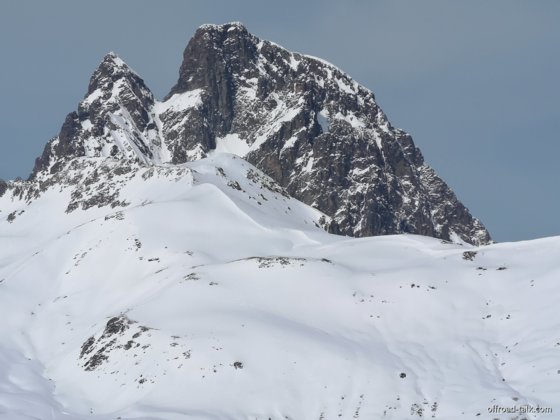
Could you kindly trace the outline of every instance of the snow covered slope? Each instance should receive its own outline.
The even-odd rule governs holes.
[[[147,166],[134,162],[128,164],[101,157],[80,157],[69,162],[69,169],[41,180],[8,183],[0,202],[0,419],[368,419],[555,418],[551,415],[489,415],[488,407],[531,404],[560,412],[560,317],[557,311],[560,238],[480,247],[463,246],[416,235],[387,236],[355,239],[328,234],[320,227],[330,219],[287,195],[283,189],[253,166],[233,155],[214,153],[210,157],[181,165]]]

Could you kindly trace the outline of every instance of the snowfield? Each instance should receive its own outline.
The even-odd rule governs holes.
[[[558,418],[560,414],[560,353],[559,274],[560,237],[476,247],[412,235],[387,236],[355,239],[327,234],[321,227],[327,217],[287,195],[276,183],[248,163],[230,154],[214,153],[211,157],[179,166],[132,166],[123,171],[103,158],[68,175],[68,181],[45,186],[34,195],[32,182],[13,184],[0,199],[0,419],[8,419],[381,419],[517,419]],[[527,407],[535,409],[533,413],[491,413],[492,407]],[[98,191],[113,201],[98,201]]]

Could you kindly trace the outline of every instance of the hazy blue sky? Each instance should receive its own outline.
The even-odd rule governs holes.
[[[560,234],[560,162],[560,0],[442,0],[404,1],[395,0],[295,1],[185,1],[99,0],[88,2],[72,0],[34,1],[3,1],[0,6],[0,154],[0,178],[26,177],[47,140],[57,134],[66,114],[74,110],[86,91],[89,78],[106,51],[114,51],[141,75],[159,99],[164,96],[176,80],[183,49],[199,24],[240,20],[257,36],[277,42],[287,48],[328,59],[375,92],[378,101],[394,125],[411,133],[426,159],[450,185],[475,216],[482,220],[497,241],[519,240]]]

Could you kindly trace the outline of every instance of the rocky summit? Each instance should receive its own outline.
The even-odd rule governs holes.
[[[163,101],[157,101],[142,79],[113,53],[107,55],[92,76],[87,93],[77,110],[68,115],[58,135],[48,143],[41,157],[37,161],[30,180],[43,182],[72,165],[76,158],[103,158],[127,165],[131,163],[145,165],[179,164],[203,158],[214,152],[227,152],[240,156],[267,174],[292,196],[324,213],[323,225],[331,233],[358,237],[403,233],[412,233],[480,245],[490,242],[490,235],[480,221],[474,218],[447,185],[427,164],[409,134],[392,126],[376,102],[374,94],[335,66],[318,58],[288,51],[280,46],[252,35],[239,22],[220,25],[202,25],[186,47],[177,82]]]

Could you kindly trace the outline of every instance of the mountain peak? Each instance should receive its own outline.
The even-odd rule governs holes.
[[[141,79],[115,52],[109,52],[104,57],[99,65],[90,78],[87,95],[92,94],[97,89],[101,87],[107,87],[107,85],[115,82],[120,79],[124,78]]]
[[[113,51],[109,51],[104,57],[103,61],[113,59],[119,58],[117,54]]]
[[[204,24],[199,27],[196,32],[231,32],[238,31],[242,33],[248,33],[246,26],[242,22],[236,21],[226,23],[222,24]]]
[[[423,157],[408,134],[391,126],[371,91],[361,86],[346,73],[320,59],[289,51],[272,42],[264,41],[249,33],[243,24],[235,22],[219,25],[202,25],[185,48],[177,82],[163,102],[156,102],[141,78],[114,53],[107,54],[91,78],[88,93],[76,112],[69,114],[58,137],[49,144],[38,164],[38,171],[47,168],[52,173],[74,158],[103,158],[152,164],[166,163],[179,164],[206,157],[215,150],[238,154],[274,179],[291,195],[331,217],[330,232],[350,236],[366,236],[405,233],[414,233],[448,240],[456,238],[474,244],[486,243],[491,239],[483,225],[468,212],[452,191],[424,161]]]
[[[78,106],[78,110],[68,114],[58,135],[48,143],[41,156],[37,159],[30,178],[35,178],[46,170],[52,174],[61,170],[65,162],[78,157],[107,157],[119,159],[135,159],[145,162],[149,161],[154,157],[149,143],[157,136],[153,133],[155,126],[150,112],[154,104],[154,96],[139,75],[134,71],[114,52],[108,52],[91,76],[87,93]]]
[[[230,73],[240,69],[247,68],[251,59],[255,57],[257,49],[256,45],[259,40],[248,32],[245,26],[238,22],[219,25],[206,24],[199,27],[185,49],[177,83],[171,90],[168,96],[205,86],[211,85],[227,97],[232,82]]]

